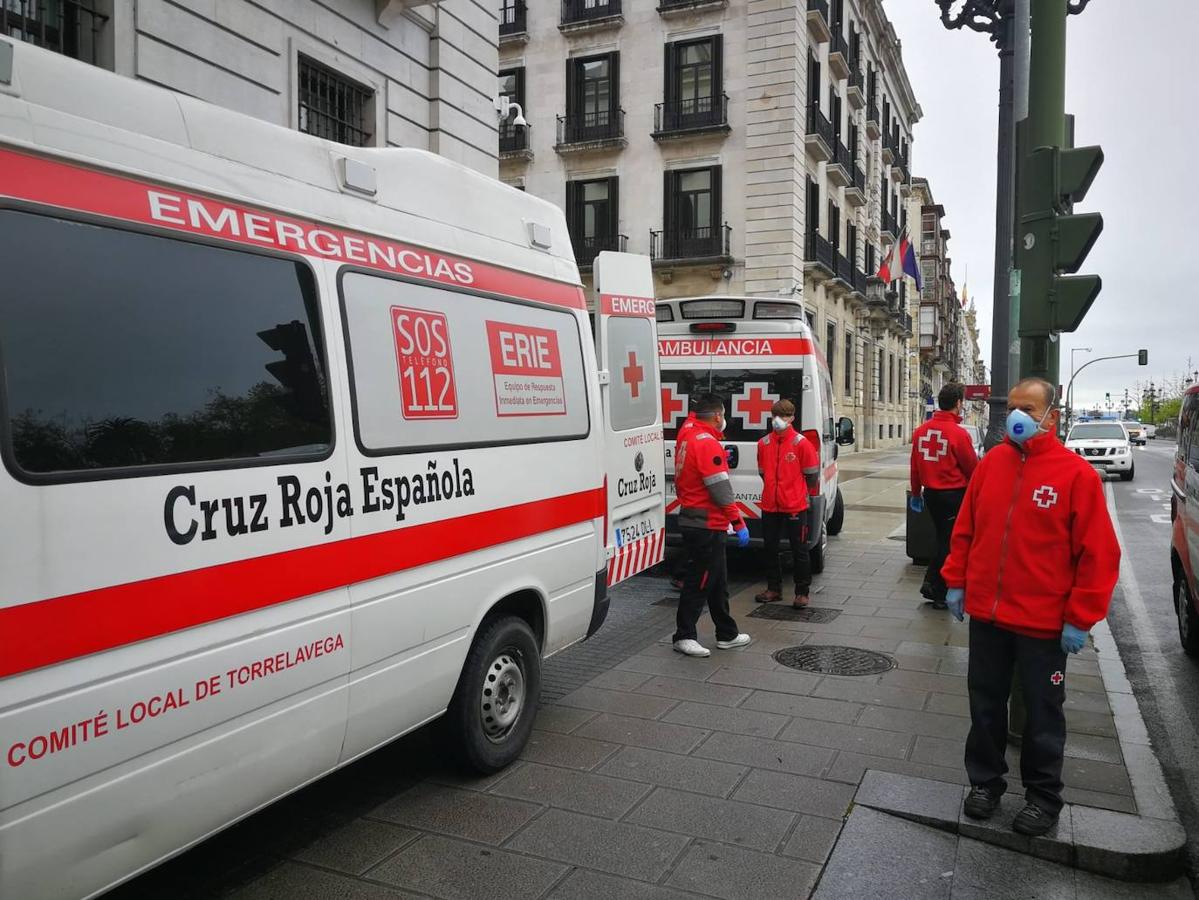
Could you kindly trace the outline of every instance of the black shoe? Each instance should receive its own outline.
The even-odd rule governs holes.
[[[682,590],[684,583],[683,579],[676,577],[671,577],[670,583],[673,588],[677,590]]]
[[[1058,816],[1047,812],[1036,805],[1030,802],[1018,813],[1013,822],[1012,827],[1015,832],[1030,836],[1042,836],[1056,825],[1058,821]]]
[[[967,816],[974,819],[989,819],[1000,805],[1001,795],[994,794],[981,786],[973,786],[970,791],[964,803],[964,811]]]
[[[935,599],[934,596],[931,585],[925,583],[921,585],[920,592],[923,597],[931,601]]]
[[[944,610],[948,609],[947,602],[942,599],[933,599],[931,603],[932,608],[936,610]]]

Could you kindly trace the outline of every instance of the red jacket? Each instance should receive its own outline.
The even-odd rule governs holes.
[[[1008,440],[988,452],[969,484],[952,534],[950,554],[941,571],[948,587],[965,589],[965,609],[971,616],[1035,637],[1058,637],[1065,622],[1087,631],[1105,617],[1118,576],[1121,552],[1106,504],[1101,479],[1088,462],[1065,448],[1053,433],[1034,436],[1021,449]]]
[[[816,450],[804,436],[789,426],[783,431],[770,433],[759,441],[757,447],[757,466],[763,481],[763,490],[760,504],[762,511],[793,514],[805,511],[809,507],[807,477],[820,471],[820,461]]]
[[[952,412],[937,410],[931,419],[921,424],[913,431],[911,459],[911,494],[919,497],[924,487],[941,490],[965,488],[978,463],[971,436],[960,425],[961,418]]]
[[[725,450],[721,443],[724,436],[708,423],[697,419],[684,437],[676,461],[675,491],[680,504],[679,527],[705,528],[709,530],[726,531],[730,523],[736,531],[744,526],[740,511],[735,501],[730,479]]]
[[[688,435],[696,423],[695,413],[691,411],[680,426],[676,434],[675,449],[676,471],[678,467],[677,464],[682,445]]]

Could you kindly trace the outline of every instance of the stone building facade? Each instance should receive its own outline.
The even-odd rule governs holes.
[[[431,150],[493,176],[497,173],[495,90],[498,15],[493,3],[470,0],[339,0],[335,3],[306,0],[82,0],[37,2],[0,1],[0,34],[32,42],[130,77],[142,79],[284,126],[300,129],[345,143],[369,146],[405,146]]]
[[[912,131],[921,114],[904,68],[899,41],[880,0],[566,0],[556,3],[497,0],[500,5],[500,91],[520,104],[531,128],[500,127],[500,178],[564,207],[584,278],[597,251],[617,248],[652,255],[658,297],[722,294],[803,297],[811,329],[830,363],[839,412],[855,419],[861,448],[901,445],[911,434],[915,385],[909,351],[915,283],[905,278],[892,297],[880,291],[868,300],[868,278],[907,222]]]

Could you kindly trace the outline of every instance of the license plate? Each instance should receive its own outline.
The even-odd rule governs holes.
[[[649,515],[638,517],[630,517],[614,524],[615,543],[618,548],[656,534],[658,530],[654,516]]]

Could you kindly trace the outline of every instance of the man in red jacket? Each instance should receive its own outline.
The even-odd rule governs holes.
[[[697,400],[697,395],[690,395],[688,415],[678,429],[674,449],[675,472],[679,470],[678,462],[682,446],[695,424],[695,404]],[[671,577],[672,587],[679,590],[683,588],[685,573],[689,565],[689,561],[684,553],[677,557],[672,570]]]
[[[961,384],[947,384],[938,392],[939,411],[913,431],[910,468],[911,508],[918,514],[927,506],[936,531],[937,547],[928,566],[921,592],[936,609],[945,609],[946,586],[941,574],[941,568],[948,554],[950,537],[969,480],[978,462],[972,439],[960,424],[964,390]]]
[[[675,489],[680,504],[679,525],[690,564],[679,601],[673,645],[675,650],[688,656],[707,657],[711,652],[697,641],[696,625],[706,602],[714,624],[718,649],[736,649],[750,644],[750,636],[741,632],[730,613],[726,561],[726,534],[731,526],[741,547],[748,546],[749,534],[736,503],[730,480],[725,450],[723,446],[724,408],[721,399],[708,393],[698,399],[695,408],[696,421],[681,443],[676,461]]]
[[[794,429],[795,406],[789,399],[776,401],[772,408],[772,432],[759,441],[757,447],[758,471],[763,480],[763,490],[760,502],[767,569],[767,589],[754,598],[759,602],[771,602],[781,598],[782,576],[779,552],[781,534],[785,532],[792,552],[795,609],[808,606],[811,581],[810,558],[807,546],[806,513],[809,506],[808,495],[819,491],[820,461],[816,450],[808,440]]]
[[[1066,654],[1081,651],[1091,628],[1106,616],[1119,571],[1120,549],[1107,508],[1101,478],[1084,459],[1066,449],[1057,439],[1058,413],[1054,387],[1039,379],[1025,379],[1008,393],[1007,440],[986,454],[969,485],[951,538],[951,552],[942,570],[948,589],[948,606],[957,620],[970,613],[968,685],[972,726],[966,742],[965,765],[972,786],[963,808],[968,817],[989,819],[1006,789],[1007,704],[1014,671],[1019,673],[1027,715],[1020,761],[1026,804],[1013,822],[1013,829],[1025,835],[1042,835],[1056,824],[1061,805],[1061,773],[1066,734],[1064,713]]]

